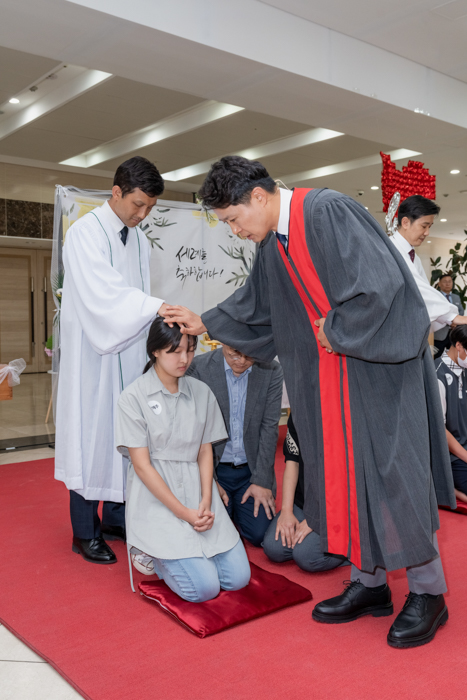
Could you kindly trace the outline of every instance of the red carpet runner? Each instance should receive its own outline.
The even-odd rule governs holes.
[[[310,615],[315,602],[339,593],[349,568],[321,574],[304,574],[292,563],[281,566],[269,563],[261,550],[248,547],[250,559],[264,568],[283,574],[312,590],[314,600],[200,641],[130,589],[125,548],[122,543],[114,543],[119,562],[111,567],[88,564],[72,552],[68,508],[68,493],[63,485],[54,481],[52,459],[0,466],[0,530],[1,534],[0,587],[0,619],[9,629],[54,666],[85,697],[94,700],[250,700],[277,700],[287,698],[319,700],[405,700],[457,698],[465,696],[467,607],[464,594],[467,577],[466,537],[467,519],[454,513],[440,512],[442,525],[439,538],[450,591],[447,597],[450,619],[431,644],[416,649],[398,650],[387,647],[386,634],[393,618],[366,618],[344,625],[325,625],[312,622]],[[402,607],[407,591],[404,571],[389,575],[396,611]],[[278,476],[282,475],[282,457],[276,461]]]

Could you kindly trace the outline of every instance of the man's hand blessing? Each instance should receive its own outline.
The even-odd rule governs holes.
[[[177,323],[180,327],[182,334],[199,335],[206,332],[206,328],[202,322],[201,317],[196,314],[185,307],[177,305],[178,306],[170,306],[164,303],[159,310],[159,315],[164,317],[164,321],[171,327],[173,327],[173,323]]]

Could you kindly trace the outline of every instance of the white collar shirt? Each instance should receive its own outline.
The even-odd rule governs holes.
[[[125,226],[126,226],[120,219],[110,206],[107,200],[101,207],[99,211],[99,215],[104,217],[107,228],[110,228],[111,231],[117,234],[120,239],[120,233]],[[127,227],[129,232],[132,228]]]
[[[294,191],[281,188],[279,188],[280,198],[280,211],[277,229],[276,233],[279,233],[287,237],[289,233],[290,209],[293,192]]]
[[[420,258],[415,254],[413,263],[410,257],[410,251],[414,249],[407,240],[397,231],[390,239],[406,262],[416,282],[421,295],[426,305],[432,326],[432,330],[436,331],[452,323],[453,319],[458,315],[458,310],[456,306],[449,302],[443,294],[430,285],[422,264]]]

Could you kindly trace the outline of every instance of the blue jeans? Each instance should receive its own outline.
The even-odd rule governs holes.
[[[270,524],[263,541],[263,548],[268,558],[277,563],[282,563],[293,559],[298,566],[305,571],[310,572],[320,572],[330,570],[339,566],[348,565],[349,563],[345,558],[322,552],[320,545],[320,537],[315,531],[309,533],[301,543],[296,545],[293,549],[287,546],[282,545],[281,536],[276,542],[275,537],[277,522],[280,512],[279,512]],[[300,522],[305,519],[303,511],[294,504],[293,509],[294,515]]]
[[[204,602],[215,598],[219,593],[221,588],[225,590],[238,590],[248,585],[250,578],[250,567],[243,543],[241,539],[233,548],[225,552],[209,558],[205,556],[181,559],[154,559],[154,569],[159,578],[163,579],[170,589],[185,600],[192,602]]]
[[[250,496],[244,504],[240,503],[244,494],[251,485],[251,472],[248,465],[240,469],[234,469],[221,463],[217,466],[216,473],[219,484],[223,487],[229,498],[229,502],[227,508],[228,513],[238,528],[242,537],[255,546],[261,546],[266,531],[271,521],[267,517],[263,505],[260,505],[258,515],[254,517],[254,499]]]

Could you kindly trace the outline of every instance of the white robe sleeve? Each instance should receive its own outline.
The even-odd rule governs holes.
[[[415,264],[411,264],[413,274],[422,297],[425,302],[432,326],[432,330],[435,332],[447,325],[451,325],[453,320],[459,313],[457,307],[449,302],[443,294],[430,285],[420,260],[417,255],[415,258]]]
[[[116,354],[122,351],[138,338],[156,316],[163,300],[148,295],[137,288],[128,286],[120,273],[113,268],[96,241],[96,233],[83,223],[80,227],[68,231],[63,251],[65,274],[64,293],[72,293],[76,312],[88,341],[98,354]]]
[[[417,284],[418,288],[426,306],[432,326],[432,331],[435,332],[446,326],[451,324],[453,319],[458,315],[458,311],[457,307],[449,302],[443,294],[430,285],[425,273],[421,262],[416,254],[413,264],[408,256],[399,251],[409,267]]]

